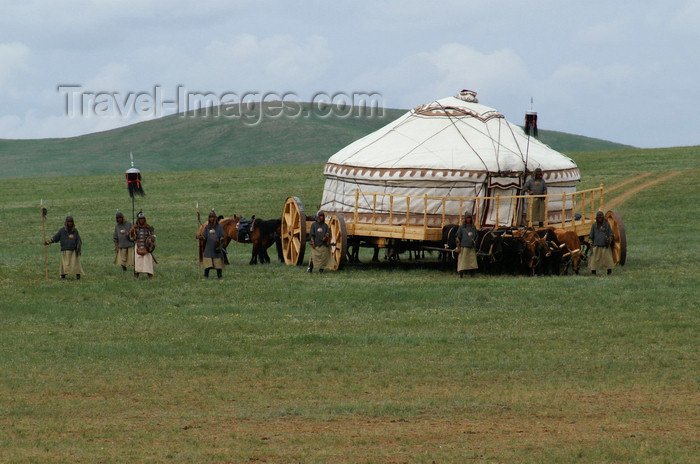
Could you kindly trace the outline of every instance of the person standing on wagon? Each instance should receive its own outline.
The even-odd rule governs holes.
[[[197,238],[204,243],[203,261],[204,267],[204,278],[208,278],[210,269],[216,269],[218,279],[222,279],[222,273],[224,265],[224,256],[223,245],[225,237],[225,233],[223,227],[218,223],[216,214],[213,209],[208,216],[208,222],[201,233]]]
[[[124,215],[120,210],[116,214],[116,223],[113,236],[116,254],[114,264],[120,265],[123,271],[126,271],[128,266],[134,266],[134,243],[129,237],[129,231],[131,230],[132,224],[124,219]]]
[[[610,275],[614,266],[614,262],[612,248],[614,239],[614,235],[611,227],[602,211],[596,212],[596,221],[592,225],[589,236],[589,240],[593,247],[593,255],[589,262],[589,266],[594,276],[597,270],[607,270],[607,274]]]
[[[69,214],[65,220],[64,226],[50,239],[44,242],[44,246],[59,241],[61,253],[60,273],[61,279],[65,279],[67,274],[75,274],[78,281],[84,273],[79,258],[81,252],[82,242],[78,231],[75,227],[73,217]]]
[[[312,225],[310,229],[310,239],[312,247],[311,259],[313,266],[319,268],[319,273],[323,273],[324,269],[333,268],[335,263],[330,250],[330,230],[328,226],[325,222],[325,213],[320,210],[316,216],[316,220]],[[310,265],[308,272],[312,273],[312,268]]]
[[[469,271],[470,275],[474,275],[478,267],[476,252],[475,248],[478,232],[473,222],[473,218],[471,213],[465,213],[463,224],[459,226],[456,235],[458,258],[457,270],[460,278],[462,278],[465,271]]]
[[[534,177],[530,177],[526,182],[523,189],[523,192],[534,196],[547,194],[547,188],[545,180],[543,178],[543,171],[540,167],[536,168]],[[545,213],[545,197],[535,197],[531,199],[532,204],[530,221],[534,224],[535,222],[539,223],[539,226],[543,226]]]
[[[147,273],[149,279],[153,279],[153,265],[154,259],[151,253],[155,245],[155,237],[154,228],[146,222],[146,218],[143,212],[139,212],[137,216],[137,220],[135,225],[129,230],[129,238],[135,242],[136,249],[135,262],[135,278],[138,279],[140,273]]]

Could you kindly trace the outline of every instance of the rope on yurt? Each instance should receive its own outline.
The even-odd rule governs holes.
[[[483,159],[479,154],[469,142],[464,135],[459,129],[453,117],[452,117],[444,106],[438,103],[443,110],[444,114],[448,117],[448,119],[452,125],[475,155],[477,156],[483,165],[487,174],[485,181],[481,188],[485,187],[486,182],[488,182],[488,166]],[[490,132],[486,134],[491,138]],[[476,186],[475,189],[476,192]]]
[[[479,159],[483,165],[486,171],[488,172],[488,166],[483,159],[479,154],[469,142],[464,135],[459,129],[459,128],[452,117],[443,105],[436,102],[440,105],[448,119],[452,125],[459,134],[460,136]]]

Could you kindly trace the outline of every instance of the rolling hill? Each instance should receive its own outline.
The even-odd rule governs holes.
[[[379,115],[361,115],[356,112],[347,116],[317,114],[308,104],[302,104],[291,112],[297,116],[279,115],[270,106],[251,108],[249,114],[223,116],[227,113],[219,107],[219,116],[212,113],[181,113],[112,130],[68,138],[17,140],[0,139],[0,157],[3,167],[0,178],[12,178],[67,175],[85,175],[122,172],[129,167],[129,153],[134,152],[137,166],[145,172],[202,169],[222,167],[244,167],[272,165],[294,165],[324,162],[339,149],[401,116],[406,110],[386,109]],[[610,150],[633,148],[625,145],[577,135],[541,130],[540,139],[558,151],[565,152]]]

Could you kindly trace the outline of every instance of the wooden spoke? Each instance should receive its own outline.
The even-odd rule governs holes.
[[[281,233],[283,257],[287,265],[300,265],[303,263],[306,241],[306,216],[303,204],[299,198],[295,197],[289,197],[285,202],[282,215]]]
[[[333,215],[330,219],[329,223],[331,252],[335,260],[335,265],[334,270],[342,269],[346,262],[347,240],[347,232],[344,217],[340,215]]]
[[[624,265],[626,261],[626,250],[627,246],[625,229],[620,214],[615,210],[609,210],[606,214],[606,218],[610,225],[614,234],[615,242],[613,249],[613,259],[616,264]]]

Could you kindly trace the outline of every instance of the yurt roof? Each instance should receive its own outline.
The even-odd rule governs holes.
[[[447,97],[415,108],[391,123],[343,148],[329,159],[325,171],[327,175],[341,175],[351,177],[373,177],[381,172],[411,170],[441,172],[441,177],[448,173],[465,172],[495,175],[512,175],[523,172],[527,161],[527,172],[539,167],[561,181],[579,180],[580,176],[578,169],[573,160],[549,147],[533,137],[528,137],[521,128],[507,121],[503,115],[493,108],[478,103],[475,92],[463,91],[453,97]]]

